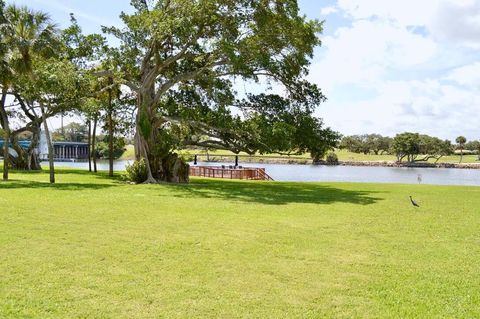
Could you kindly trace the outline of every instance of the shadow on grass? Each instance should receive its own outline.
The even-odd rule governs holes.
[[[272,205],[283,205],[291,203],[327,204],[336,203],[347,203],[359,205],[371,205],[383,199],[374,195],[381,192],[369,191],[356,191],[337,188],[315,183],[283,183],[228,181],[224,180],[194,180],[188,185],[171,185],[175,190],[174,196],[182,198],[190,198],[194,197],[203,198],[220,199]]]
[[[274,205],[283,205],[291,203],[329,204],[334,203],[347,203],[359,205],[371,205],[383,199],[374,195],[380,192],[357,190],[348,190],[315,183],[281,183],[242,181],[237,181],[206,179],[194,179],[189,185],[160,184],[147,186],[153,191],[152,196],[171,196],[179,198],[206,198],[217,199]],[[126,185],[119,182],[120,178],[118,174],[111,178],[107,172],[92,173],[82,170],[61,169],[57,173],[59,182],[53,185],[48,184],[48,171],[30,173],[26,174],[45,174],[44,181],[19,180],[13,179],[7,182],[0,182],[0,189],[50,189],[70,191],[99,190]],[[85,183],[75,181],[69,182],[62,181],[62,175],[88,176]],[[172,192],[162,192],[160,188],[164,190],[171,190]]]
[[[56,176],[67,175],[75,175],[90,176],[94,176],[98,178],[103,178],[113,180],[120,180],[123,172],[114,172],[114,177],[108,177],[108,170],[100,170],[97,172],[90,172],[86,169],[64,168],[55,168],[55,172]],[[10,170],[10,174],[14,174],[35,175],[47,175],[48,177],[49,172],[48,168],[40,170],[34,170],[30,171],[24,170]],[[1,170],[1,165],[0,168]]]
[[[49,184],[49,170],[31,171],[10,170],[11,178],[6,182],[0,181],[0,190],[5,189],[41,189],[39,188],[75,191],[82,190],[94,190],[110,188],[120,185],[121,178],[121,174],[116,174],[112,177],[109,177],[107,172],[102,171],[97,173],[89,172],[85,170],[75,169],[61,169],[56,170],[56,178],[57,182],[54,184]],[[74,181],[64,181],[63,177],[68,175],[75,176],[84,176],[89,179],[85,183]],[[40,181],[33,181],[28,179],[28,176],[40,176],[45,177]],[[15,174],[20,174],[27,177],[26,179],[15,179]]]
[[[69,191],[92,190],[97,190],[109,188],[117,186],[116,184],[89,183],[80,183],[72,182],[51,184],[47,182],[30,181],[22,180],[10,180],[7,182],[0,182],[0,190],[5,189],[46,189],[65,190]]]

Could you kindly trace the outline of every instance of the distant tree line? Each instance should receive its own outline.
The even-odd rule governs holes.
[[[460,151],[460,161],[462,161],[464,152],[480,154],[480,141],[468,141],[465,137],[460,136],[456,139],[455,144],[448,140],[444,140],[424,134],[406,132],[398,134],[394,137],[383,136],[379,134],[371,134],[344,136],[339,145],[339,149],[344,149],[354,153],[373,154],[380,155],[385,154],[396,155],[397,161],[418,162],[428,161],[433,159],[437,162],[444,156],[453,155],[456,149]]]
[[[379,134],[366,134],[362,135],[357,135],[347,136],[343,137],[338,148],[347,150],[354,153],[359,153],[368,154],[372,153],[377,155],[387,153],[390,151],[393,140],[391,137],[386,137]]]

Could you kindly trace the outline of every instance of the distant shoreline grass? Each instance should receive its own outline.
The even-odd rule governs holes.
[[[267,154],[251,156],[245,153],[240,153],[239,158],[242,162],[282,164],[313,164],[309,154],[295,155],[290,156],[271,154]],[[396,161],[396,156],[385,154],[386,155],[364,154],[352,153],[345,150],[336,150],[335,153],[337,154],[339,161],[344,162],[353,163],[358,162],[362,163],[371,162],[384,163],[382,162],[393,163]],[[228,151],[216,150],[207,152],[204,150],[183,150],[178,153],[187,155],[189,157],[193,157],[195,154],[198,155],[199,161],[204,161],[208,159],[213,162],[218,162],[233,161],[236,154]],[[456,164],[460,162],[460,155],[454,155],[441,158],[438,162],[440,165],[441,163]],[[477,155],[464,155],[463,157],[462,164],[480,164],[480,162]],[[434,164],[435,160],[431,159],[426,163]]]

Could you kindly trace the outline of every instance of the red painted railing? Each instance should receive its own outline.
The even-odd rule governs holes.
[[[273,181],[273,179],[266,173],[265,168],[254,168],[250,167],[242,168],[219,167],[213,166],[190,166],[190,176],[204,177],[213,178],[234,179],[249,180],[268,180]]]

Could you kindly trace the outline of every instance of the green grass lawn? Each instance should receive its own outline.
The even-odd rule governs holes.
[[[61,170],[57,177],[58,185],[49,186],[47,173],[11,173],[12,182],[0,182],[0,318],[157,318],[161,317],[282,318],[288,317],[309,318],[367,318],[476,318],[480,317],[480,188],[415,185],[389,185],[373,184],[249,182],[194,179],[190,185],[126,185],[102,175],[89,175],[80,171]],[[407,198],[411,193],[422,208],[414,209]]]

